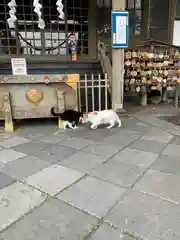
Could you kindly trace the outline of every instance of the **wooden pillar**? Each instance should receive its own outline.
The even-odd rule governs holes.
[[[169,43],[172,44],[173,44],[173,37],[174,27],[174,23],[176,16],[176,11],[177,5],[176,7],[177,3],[176,0],[170,0],[170,9],[169,24]]]
[[[5,132],[14,132],[13,118],[12,113],[12,107],[11,103],[10,94],[9,92],[5,92],[4,95],[4,112],[5,128]]]
[[[124,49],[112,49],[112,107],[115,111],[120,112],[124,112],[123,106],[124,92]],[[125,10],[126,4],[126,0],[112,0],[112,10],[123,11]]]
[[[141,40],[147,40],[148,36],[149,36],[149,32],[147,31],[149,31],[148,27],[149,19],[150,15],[149,17],[149,0],[145,0],[144,2],[143,0],[143,4],[142,9],[143,7],[142,16],[141,31]]]
[[[88,54],[91,59],[96,59],[97,57],[97,42],[96,25],[96,15],[97,9],[96,4],[97,6],[97,1],[95,0],[89,0],[88,20]]]
[[[65,110],[65,92],[63,92],[58,89],[56,90],[57,96],[57,102],[58,108],[58,112],[60,112],[63,105],[63,110]],[[63,122],[59,117],[58,122],[58,128],[63,128]]]

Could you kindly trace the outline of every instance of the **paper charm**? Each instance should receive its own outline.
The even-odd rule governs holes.
[[[17,19],[15,14],[16,12],[16,6],[17,8],[16,2],[15,0],[11,0],[8,4],[9,8],[10,8],[9,12],[10,18],[7,19],[7,21],[10,29],[11,28],[15,28],[15,23]]]
[[[59,14],[59,18],[63,20],[64,20],[64,9],[63,11],[64,6],[62,2],[62,0],[57,0],[56,4],[57,6],[57,10]]]
[[[42,6],[39,2],[39,0],[34,0],[33,5],[35,14],[36,13],[38,17],[38,26],[40,29],[44,29],[45,27],[45,23],[43,19],[42,18],[42,14],[41,10]]]

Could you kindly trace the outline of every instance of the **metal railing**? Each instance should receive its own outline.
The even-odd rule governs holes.
[[[106,73],[104,77],[103,77],[99,74],[95,76],[94,74],[88,75],[86,73],[84,79],[79,81],[78,86],[78,104],[79,110],[85,112],[98,111],[111,108],[111,101],[110,96],[108,92],[108,90],[110,86],[109,80]]]
[[[106,53],[106,48],[104,43],[102,42],[98,42],[98,57],[100,61],[102,68],[104,74],[107,74],[110,84],[109,88],[108,89],[109,93],[111,93],[112,76],[112,66],[109,58]]]
[[[35,57],[40,57],[44,59],[46,55],[48,59],[50,54],[55,59],[69,57],[70,53],[69,44],[69,40],[68,38],[71,33],[75,33],[78,45],[77,50],[78,54],[87,58],[88,52],[88,14],[89,6],[88,1],[63,1],[63,7],[64,17],[60,17],[59,6],[58,6],[50,1],[41,1],[43,16],[42,17],[45,25],[45,29],[40,29],[39,26],[38,15],[36,14],[35,7],[30,0],[17,1],[17,6],[12,5],[15,16],[17,19],[14,23],[14,28],[8,26],[7,19],[10,17],[9,12],[12,8],[8,2],[15,4],[5,0],[0,2],[0,60],[8,59],[11,55],[16,56],[24,56],[32,59]]]

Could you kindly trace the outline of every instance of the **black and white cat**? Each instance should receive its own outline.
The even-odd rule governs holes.
[[[66,128],[68,127],[72,129],[76,129],[80,120],[83,118],[83,114],[84,113],[73,110],[69,109],[70,110],[66,110],[62,113],[55,113],[54,107],[52,107],[50,113],[51,111],[51,115],[58,117],[63,121],[63,125],[64,129],[68,129]]]

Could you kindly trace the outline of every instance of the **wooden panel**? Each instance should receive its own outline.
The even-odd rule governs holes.
[[[90,2],[89,0],[89,5],[88,22],[88,54],[91,59],[97,59],[97,44],[96,27],[96,20],[97,22],[96,13],[96,0],[91,0]]]
[[[170,1],[168,0],[150,0],[150,9],[149,14],[150,12],[149,19],[149,38],[150,38],[163,41],[165,42],[169,42],[169,26],[170,8]]]
[[[66,82],[52,83],[48,84],[40,83],[33,82],[31,79],[31,84],[25,82],[25,79],[23,79],[24,82],[20,83],[7,83],[0,84],[0,108],[3,109],[3,97],[5,92],[9,92],[10,94],[12,109],[12,114],[14,119],[33,118],[37,118],[52,117],[50,113],[50,107],[56,106],[60,112],[66,108],[69,109],[73,109],[77,108],[77,83],[79,79],[79,75],[75,74],[71,74],[73,75],[69,75]],[[0,115],[0,118],[3,119],[4,117],[3,110]]]

